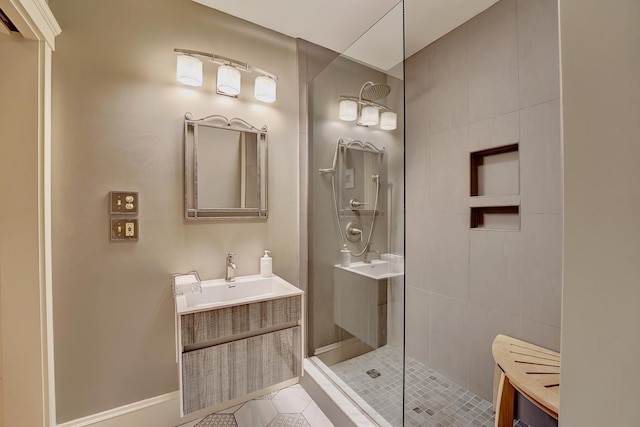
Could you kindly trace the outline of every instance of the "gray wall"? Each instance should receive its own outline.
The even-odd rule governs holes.
[[[503,0],[410,58],[406,62],[407,118],[407,247],[406,334],[408,354],[489,400],[492,396],[493,364],[491,344],[496,334],[503,333],[559,351],[560,337],[562,258],[562,181],[557,0]],[[498,231],[470,229],[469,188],[469,153],[477,150],[519,142],[520,231]]]
[[[640,2],[636,0],[619,0],[604,2],[596,0],[560,0],[562,73],[565,204],[563,312],[561,395],[562,411],[560,426],[637,425],[638,389],[640,374],[637,364],[640,347],[640,285],[640,228],[637,223],[640,212],[640,156],[639,150],[640,130],[640,57],[638,49],[640,45]]]
[[[237,252],[238,275],[259,273],[259,258],[266,247],[273,251],[274,272],[297,285],[298,279],[298,101],[295,40],[203,7],[189,0],[95,1],[52,0],[50,5],[64,32],[59,36],[53,66],[53,278],[56,394],[59,423],[177,390],[174,332],[174,305],[169,286],[171,273],[197,270],[204,279],[223,277],[226,252]],[[257,126],[269,126],[269,219],[265,222],[186,223],[183,218],[183,115],[188,111],[197,117],[215,114],[242,118]],[[215,66],[205,63],[205,86],[194,90],[175,82],[175,47],[214,52],[256,65],[279,75],[277,103],[268,106],[253,100],[253,75],[243,74],[243,93],[236,99],[215,95]],[[140,242],[110,243],[107,195],[110,190],[131,190],[140,192]]]

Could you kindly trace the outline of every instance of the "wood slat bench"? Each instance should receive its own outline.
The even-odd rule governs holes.
[[[526,398],[542,410],[558,420],[559,408],[560,368],[560,353],[556,352],[519,340],[503,335],[498,335],[494,340],[492,347],[493,356],[496,363],[494,378],[494,394],[493,399],[494,409],[496,413],[495,422],[495,427],[513,427],[514,409],[515,390],[517,390]]]

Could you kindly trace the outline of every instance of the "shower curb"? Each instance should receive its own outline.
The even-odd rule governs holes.
[[[307,392],[331,421],[335,426],[356,427],[378,427],[379,425],[362,412],[362,410],[350,399],[309,359],[305,357],[304,362],[304,374],[300,379],[300,383]]]

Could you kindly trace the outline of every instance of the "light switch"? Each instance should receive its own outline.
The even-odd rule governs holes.
[[[111,241],[138,240],[139,233],[138,218],[111,218]]]
[[[139,210],[138,207],[138,192],[114,191],[110,191],[110,214],[115,215],[123,214],[128,215],[137,215]]]

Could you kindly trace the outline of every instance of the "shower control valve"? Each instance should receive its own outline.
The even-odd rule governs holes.
[[[353,242],[362,241],[363,230],[362,225],[359,221],[352,221],[347,224],[345,231],[346,237],[349,241]]]
[[[356,209],[362,207],[360,206],[368,205],[368,203],[361,202],[358,200],[354,198],[353,198],[349,200],[349,205],[351,209]]]

